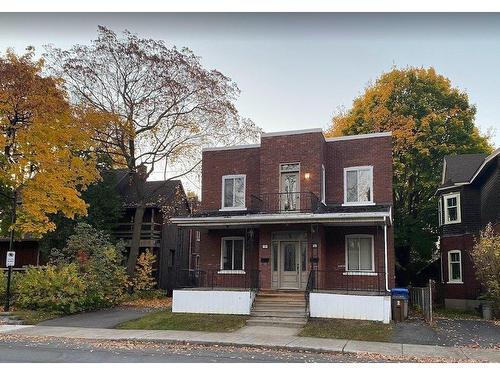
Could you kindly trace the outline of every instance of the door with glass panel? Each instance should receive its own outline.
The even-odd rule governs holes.
[[[300,242],[294,241],[292,242],[281,242],[281,258],[280,281],[280,288],[285,289],[299,289],[300,285],[300,261],[299,246]]]

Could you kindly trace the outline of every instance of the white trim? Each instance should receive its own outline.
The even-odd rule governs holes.
[[[445,158],[443,163],[442,176],[441,180],[441,184],[444,184],[445,180],[445,176],[446,164],[446,158]]]
[[[470,183],[468,182],[462,182],[458,183],[455,183],[452,185],[438,188],[437,191],[441,191],[451,189],[457,188],[464,185],[468,185]]]
[[[354,272],[362,274],[366,274],[375,273],[375,269],[374,248],[374,236],[369,234],[348,234],[350,235],[345,235],[345,266],[346,272]],[[349,268],[348,257],[348,239],[350,239],[351,238],[367,238],[371,239],[371,258],[372,262],[371,266],[372,266],[370,270],[350,270]]]
[[[235,225],[243,225],[269,223],[292,223],[297,222],[301,223],[312,222],[316,223],[341,222],[352,222],[357,223],[379,221],[385,222],[389,217],[389,213],[385,212],[371,212],[349,213],[326,213],[322,214],[306,213],[298,213],[273,214],[238,215],[222,217],[196,217],[172,218],[171,223],[183,226],[194,226],[217,225],[226,226],[230,224]]]
[[[202,148],[202,152],[218,151],[229,150],[249,149],[252,148],[258,148],[262,145],[258,144],[244,144],[244,145],[224,146],[216,147],[212,147]]]
[[[336,137],[326,138],[326,142],[330,142],[343,141],[351,140],[366,139],[371,138],[386,137],[391,136],[392,138],[392,132],[380,132],[376,133],[372,133],[356,135],[342,136]]]
[[[326,204],[326,170],[324,164],[321,164],[321,202],[324,204]]]
[[[261,138],[267,137],[278,136],[294,135],[312,133],[322,133],[324,129],[320,128],[313,128],[309,129],[304,129],[288,131],[270,132],[265,132],[261,134]]]
[[[365,271],[367,272],[359,271],[347,271],[342,273],[344,274],[342,275],[353,276],[377,276],[378,274],[377,272],[373,272]]]
[[[218,270],[217,273],[220,274],[246,274],[246,271],[244,270]]]
[[[344,168],[344,201],[343,206],[358,206],[375,205],[373,187],[374,183],[373,166],[357,166],[353,167],[348,167]],[[370,195],[371,201],[353,202],[347,202],[347,172],[354,171],[358,172],[362,170],[369,170],[371,175],[370,191]],[[359,194],[358,197],[359,199]]]
[[[452,224],[457,224],[461,223],[461,208],[460,193],[458,192],[454,192],[456,193],[451,193],[443,195],[444,205],[443,204],[444,210],[444,223],[445,225]],[[456,206],[457,210],[457,220],[453,221],[450,221],[448,215],[448,199],[455,197],[457,202]]]
[[[387,234],[387,224],[385,224],[384,227],[384,261],[385,281],[385,285],[386,291],[390,291],[389,288],[388,269],[388,253]]]
[[[497,156],[500,155],[500,148],[497,148],[492,154],[485,158],[485,159],[470,180],[469,183],[472,183],[477,176],[478,176],[481,171],[485,166],[487,164],[493,159]]]
[[[217,272],[222,274],[227,273],[231,274],[234,273],[240,274],[245,273],[245,237],[241,236],[229,236],[225,237],[221,237],[221,241],[220,262],[220,270]],[[234,241],[237,240],[241,240],[243,241],[242,252],[242,269],[240,270],[230,269],[232,270],[227,270],[223,269],[223,260],[224,242],[227,240],[232,240],[233,242],[232,261],[231,259],[232,267],[234,267]]]
[[[221,211],[227,211],[246,210],[246,175],[244,174],[239,174],[237,175],[226,175],[222,176],[221,199]],[[234,185],[233,186],[233,206],[225,207],[224,205],[225,201],[224,197],[225,193],[225,180],[230,179],[237,179],[239,178],[243,178],[243,206],[234,206],[234,200],[235,196]]]
[[[443,203],[442,198],[443,197],[439,196],[438,201],[438,225],[440,228],[443,224]]]
[[[462,257],[461,250],[451,250],[449,251],[448,252],[448,284],[463,284],[463,276]],[[451,254],[458,254],[459,256],[459,261],[458,261],[460,268],[460,278],[458,279],[451,279],[452,272],[451,265],[452,265],[451,258]],[[456,263],[458,262],[454,262],[452,263]]]

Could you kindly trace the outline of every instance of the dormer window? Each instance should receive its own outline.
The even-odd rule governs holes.
[[[344,168],[344,205],[362,205],[373,204],[373,166],[362,166],[360,167],[356,167]]]
[[[245,197],[246,179],[246,175],[227,175],[222,177],[222,210],[245,210]]]
[[[444,224],[453,224],[461,222],[460,193],[454,193],[448,194],[443,196],[444,204]]]

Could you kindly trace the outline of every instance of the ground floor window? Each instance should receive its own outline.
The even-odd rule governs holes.
[[[240,271],[244,270],[244,237],[222,237],[221,262],[221,270],[234,271]]]
[[[461,254],[461,250],[453,250],[448,252],[448,268],[449,282],[452,283],[462,282],[462,273]]]
[[[348,271],[374,272],[374,263],[373,236],[369,235],[348,235],[346,238],[346,267]]]

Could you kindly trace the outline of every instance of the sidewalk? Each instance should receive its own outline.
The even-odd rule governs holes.
[[[81,339],[122,340],[130,340],[151,341],[169,343],[181,343],[242,346],[247,346],[280,349],[346,353],[362,353],[377,354],[389,356],[407,356],[441,358],[456,360],[465,360],[469,359],[481,361],[500,362],[500,351],[487,349],[475,349],[463,347],[446,347],[438,346],[405,344],[317,338],[295,336],[297,331],[293,329],[266,327],[246,327],[231,333],[220,333],[189,331],[148,330],[127,330],[96,328],[61,327],[47,326],[0,326],[0,335],[36,336]]]

